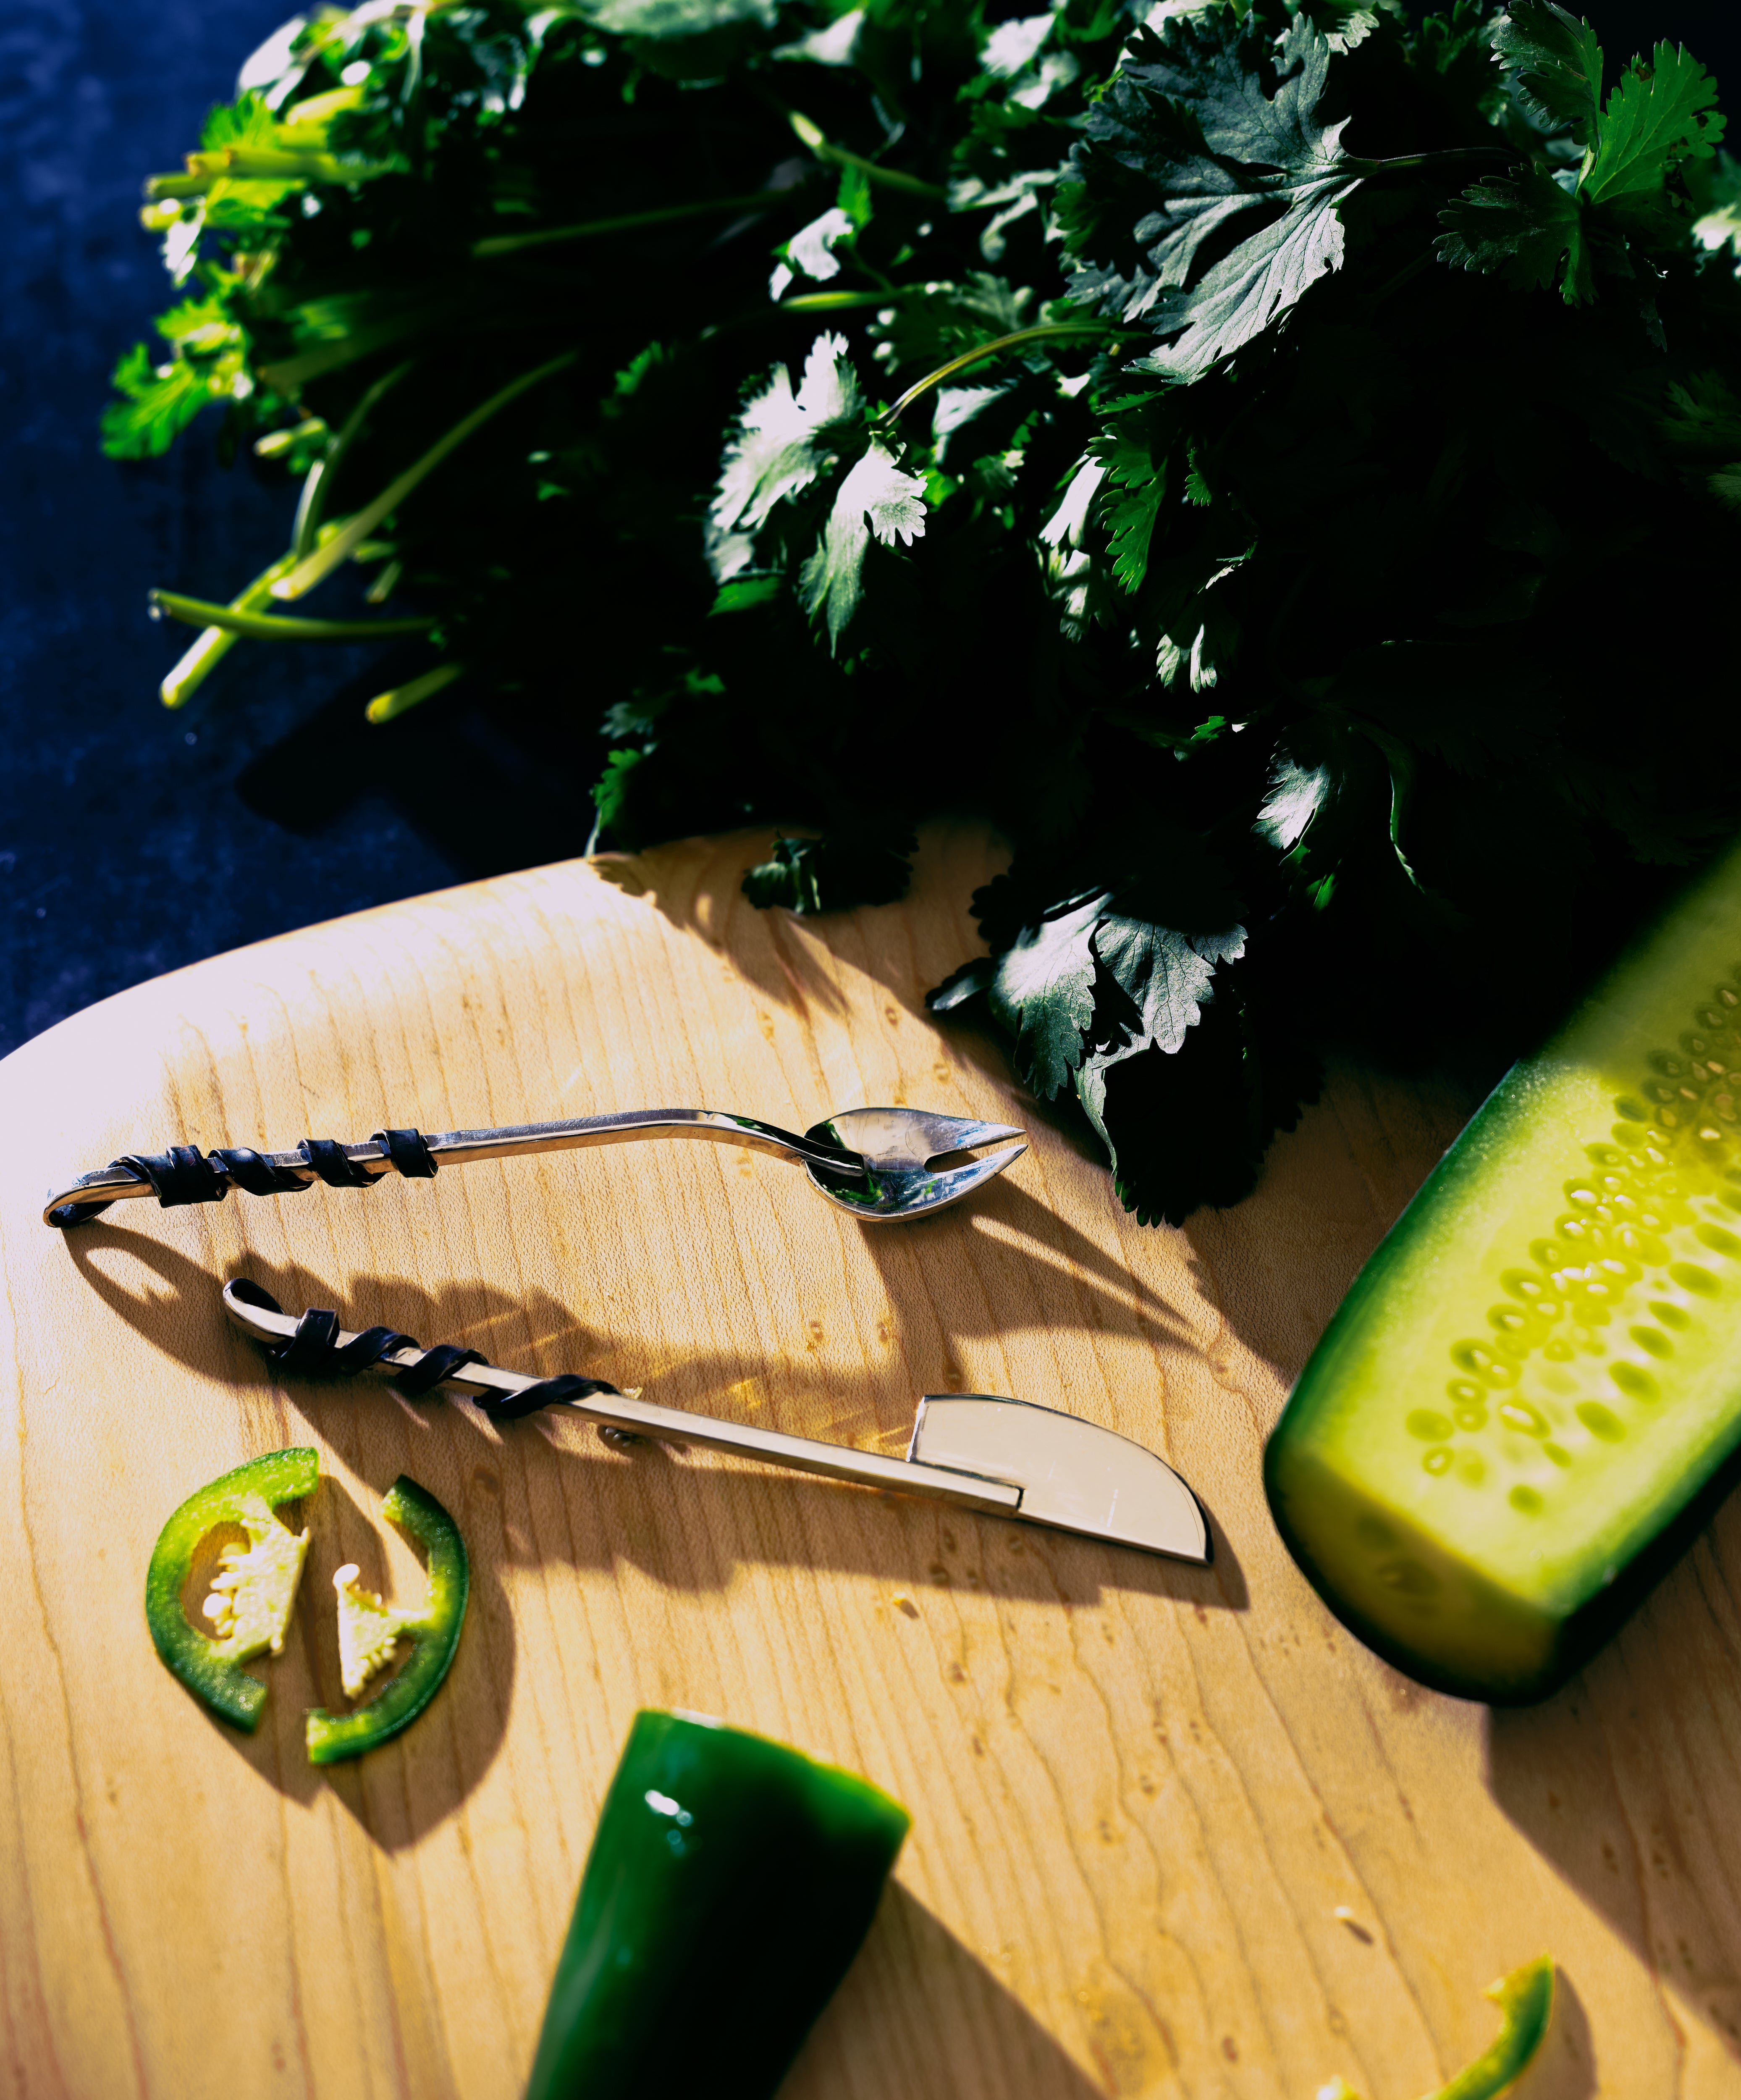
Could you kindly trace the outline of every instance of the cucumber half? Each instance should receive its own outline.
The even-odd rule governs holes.
[[[1451,1149],[1362,1272],[1307,1364],[1267,1446],[1264,1471],[1271,1509],[1289,1550],[1333,1612],[1377,1652],[1425,1684],[1497,1704],[1523,1704],[1547,1695],[1614,1629],[1726,1487],[1741,1435],[1741,849],[1695,885],[1620,964],[1544,1051],[1514,1068]]]

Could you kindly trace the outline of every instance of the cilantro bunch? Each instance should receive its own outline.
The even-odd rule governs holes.
[[[236,641],[394,631],[425,636],[431,662],[373,704],[384,721],[460,678],[591,782],[590,836],[622,845],[753,820],[779,827],[772,858],[745,878],[755,901],[808,912],[899,895],[919,819],[953,808],[990,814],[1016,853],[975,906],[990,951],[932,995],[937,1009],[1002,1029],[1024,1083],[1084,1122],[1139,1219],[1236,1199],[1338,1043],[1427,1058],[1461,1042],[1514,1052],[1675,869],[1730,836],[1726,605],[1741,500],[1741,190],[1708,77],[1668,45],[1620,67],[1549,0],[1459,0],[1437,15],[1347,0],[1069,1],[1013,17],[988,0],[609,0],[543,8],[401,3],[295,24],[246,69],[243,95],[148,205],[185,296],[159,324],[169,355],[124,360],[106,437],[121,454],[159,451],[205,404],[302,480],[285,556],[225,606],[158,593],[204,631],[164,690],[179,703]],[[307,620],[295,603],[348,559],[373,563],[378,622]]]

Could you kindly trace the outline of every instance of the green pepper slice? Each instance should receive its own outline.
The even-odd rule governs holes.
[[[699,1717],[646,1710],[637,1714],[602,1810],[547,2008],[526,2100],[767,2100],[862,1944],[911,1819],[905,1809],[866,1780],[778,1743]]]
[[[414,1642],[414,1652],[401,1671],[372,1701],[344,1715],[315,1709],[306,1714],[306,1746],[311,1762],[321,1766],[359,1756],[399,1734],[427,1705],[447,1674],[459,1643],[469,1595],[469,1562],[463,1539],[452,1518],[432,1494],[407,1476],[400,1476],[384,1498],[381,1513],[423,1546],[427,1557],[428,1599],[417,1611],[397,1610],[354,1588],[355,1568],[341,1569],[335,1581],[340,1596],[342,1669],[346,1691],[358,1690],[402,1636]]]
[[[1501,2032],[1489,2047],[1426,2100],[1501,2100],[1530,2064],[1545,2035],[1552,2014],[1555,1963],[1545,1954],[1506,1974],[1491,1985],[1483,1995],[1498,2004],[1503,2014]],[[1358,2100],[1358,2096],[1339,2076],[1319,2090],[1318,2100]]]
[[[1551,1957],[1544,1955],[1505,1975],[1488,1988],[1485,1995],[1499,2005],[1502,2015],[1501,2030],[1491,2045],[1446,2085],[1433,2100],[1496,2100],[1524,2072],[1548,2030],[1553,2007],[1554,1965]]]
[[[223,1719],[252,1732],[267,1699],[267,1688],[239,1665],[265,1652],[280,1653],[307,1549],[309,1533],[293,1533],[273,1514],[277,1507],[312,1493],[319,1480],[318,1453],[311,1448],[289,1448],[253,1459],[209,1483],[181,1504],[162,1528],[152,1555],[146,1581],[146,1616],[159,1657],[184,1685]],[[205,1608],[214,1631],[201,1630],[187,1617],[181,1599],[198,1547],[212,1530],[227,1524],[240,1525],[247,1533],[248,1546],[224,1547]]]

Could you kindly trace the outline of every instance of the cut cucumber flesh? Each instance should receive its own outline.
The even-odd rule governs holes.
[[[1695,886],[1619,965],[1541,1054],[1514,1067],[1444,1158],[1363,1271],[1307,1365],[1267,1447],[1264,1477],[1272,1511],[1294,1556],[1337,1614],[1391,1661],[1427,1684],[1501,1704],[1545,1696],[1628,1612],[1741,1442],[1741,849]]]

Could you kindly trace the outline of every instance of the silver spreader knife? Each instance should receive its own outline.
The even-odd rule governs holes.
[[[1211,1554],[1203,1511],[1184,1480],[1154,1453],[1117,1433],[1061,1411],[1001,1396],[937,1393],[920,1398],[906,1456],[897,1458],[654,1405],[633,1392],[597,1392],[562,1404],[602,1429],[749,1458],[774,1466],[1036,1524],[1205,1565]],[[231,1321],[258,1341],[287,1344],[298,1334],[298,1316],[252,1304],[231,1283],[224,1286],[224,1303]],[[484,1394],[517,1396],[544,1381],[474,1361],[456,1367],[443,1383]],[[414,1346],[387,1350],[374,1366],[384,1371],[415,1370],[426,1352]],[[359,1337],[335,1329],[329,1345],[342,1349]]]

